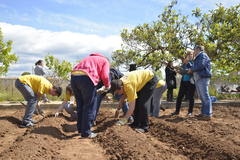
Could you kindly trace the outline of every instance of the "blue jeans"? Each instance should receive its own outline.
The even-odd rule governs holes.
[[[198,94],[200,97],[202,103],[201,114],[209,116],[212,116],[212,104],[208,89],[208,86],[210,82],[210,78],[202,78],[198,79],[195,83],[195,84]]]
[[[90,135],[91,133],[92,122],[94,119],[94,106],[96,105],[97,101],[97,97],[96,88],[91,80],[88,76],[84,75],[74,76],[72,74],[71,79],[71,86],[74,93],[77,104],[77,116],[78,114],[77,126],[78,130],[82,137],[86,137]]]
[[[158,88],[155,88],[153,94],[151,101],[150,111],[148,112],[150,112],[150,116],[159,117],[160,108],[161,102],[161,98],[163,94],[166,90],[167,89],[167,85],[165,85]]]
[[[34,92],[33,92],[32,88],[25,84],[20,82],[18,78],[15,82],[15,87],[20,91],[24,98],[27,102],[27,106],[25,110],[25,114],[22,121],[25,125],[26,124],[32,122],[32,116],[35,110],[37,103],[38,99]]]
[[[104,94],[97,94],[97,101],[95,106],[94,107],[94,112],[93,110],[94,114],[94,120],[96,120],[97,115],[99,111],[99,109],[101,105],[102,99],[105,97],[106,93],[102,93]]]
[[[123,113],[126,114],[128,110],[129,109],[128,104],[127,102],[124,102],[122,108]],[[115,100],[119,101],[121,99],[122,95],[116,95],[112,98]]]
[[[77,114],[75,110],[74,112],[73,104],[70,104],[70,102],[68,102],[64,104],[64,108],[66,112],[70,114],[72,119],[75,120],[77,120]]]

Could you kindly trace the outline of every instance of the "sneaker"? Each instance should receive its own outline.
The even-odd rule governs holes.
[[[23,123],[18,126],[21,128],[30,128],[34,126],[35,125],[31,122],[27,122],[29,123]]]
[[[134,121],[133,117],[131,117],[133,116],[129,117],[128,122],[128,124],[132,124]]]
[[[36,124],[38,122],[35,120],[31,120],[31,123]]]
[[[192,113],[188,113],[187,116],[190,117],[192,116]]]
[[[174,112],[169,115],[173,116],[178,115],[180,114],[178,112]]]
[[[81,137],[83,138],[87,138],[92,139],[96,137],[97,137],[97,133],[93,133],[93,131],[91,134],[86,137]]]
[[[144,133],[148,132],[148,129],[138,128],[136,128],[135,131],[139,133]]]
[[[209,121],[211,120],[211,116],[206,115],[202,114],[200,114],[196,116],[198,120]]]

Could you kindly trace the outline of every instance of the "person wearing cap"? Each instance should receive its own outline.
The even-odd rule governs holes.
[[[195,58],[193,62],[193,65],[188,71],[189,74],[193,73],[194,81],[195,81],[195,85],[197,92],[200,97],[202,103],[201,114],[197,116],[199,117],[208,120],[210,120],[212,116],[212,104],[211,99],[209,93],[208,87],[210,82],[211,75],[211,63],[210,59],[206,53],[204,51],[204,46],[197,45],[194,49],[194,54]]]
[[[96,114],[95,108],[97,101],[97,86],[100,81],[102,81],[104,86],[99,89],[98,90],[99,93],[104,92],[110,89],[110,80],[109,76],[110,64],[107,58],[102,55],[98,53],[94,53],[89,55],[89,56],[85,58],[73,68],[71,75],[71,86],[76,100],[77,106],[77,112],[78,116],[77,125],[78,131],[81,135],[82,138],[94,138],[98,135],[97,134],[92,132],[91,129],[93,122],[95,118],[95,112]]]
[[[167,89],[167,85],[165,81],[161,80],[159,80],[155,89],[154,90],[153,95],[151,99],[151,104],[149,112],[149,115],[155,117],[159,117],[160,108],[161,102],[161,98],[163,94],[166,90]]]
[[[27,104],[24,117],[23,116],[22,125],[19,127],[31,127],[34,125],[34,121],[32,120],[32,116],[35,110],[38,103],[39,98],[41,98],[43,94],[49,94],[53,96],[60,96],[62,92],[62,88],[60,87],[53,86],[47,79],[41,76],[33,75],[27,75],[18,77],[15,83],[15,87],[20,91],[24,98],[27,102]]]
[[[118,80],[113,80],[111,83],[111,89],[115,96],[116,95],[121,95],[122,97],[119,103],[118,109],[119,108],[121,108],[123,103],[127,100],[129,105],[129,109],[125,115],[117,122],[117,125],[124,125],[128,123],[128,118],[133,115],[134,121],[131,125],[131,127],[136,128],[136,131],[139,132],[143,133],[148,131],[149,126],[148,121],[148,109],[150,106],[150,102],[154,89],[155,89],[158,82],[158,78],[157,77],[152,71],[148,70],[137,70],[131,72],[127,75]]]

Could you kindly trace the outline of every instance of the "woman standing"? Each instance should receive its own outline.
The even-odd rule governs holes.
[[[176,89],[176,71],[174,70],[173,63],[172,61],[169,61],[165,69],[166,76],[167,90],[168,88],[167,93],[167,101],[172,102],[173,100],[173,90]]]
[[[97,95],[97,85],[100,81],[101,79],[102,83],[103,81],[104,87],[99,89],[99,90],[104,91],[110,89],[110,80],[109,75],[110,65],[108,59],[100,54],[96,53],[95,53],[85,58],[78,64],[74,67],[72,72],[71,75],[71,84],[77,104],[77,112],[78,116],[77,125],[78,131],[81,135],[81,137],[86,138],[93,138],[97,136],[97,134],[92,132],[91,129],[95,116],[96,111]]]

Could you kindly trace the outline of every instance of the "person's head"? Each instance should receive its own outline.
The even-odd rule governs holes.
[[[168,67],[172,67],[173,66],[173,62],[172,61],[168,61],[167,67],[168,65]]]
[[[116,95],[122,95],[124,92],[123,88],[123,84],[121,80],[119,79],[114,79],[116,80],[112,80],[111,83],[111,90],[110,88],[111,93],[115,96]]]
[[[135,71],[137,69],[136,64],[131,64],[130,63],[129,68],[130,73],[131,71]]]
[[[186,59],[191,60],[189,61],[193,60],[194,56],[194,52],[192,50],[188,50],[186,55]]]
[[[73,94],[72,87],[71,89],[71,84],[69,84],[66,88],[66,94],[72,96]]]
[[[51,90],[50,91],[50,95],[54,96],[58,96],[59,97],[62,93],[62,88],[61,87],[53,86]]]
[[[38,65],[43,66],[43,60],[39,60],[35,63],[36,67]]]
[[[204,51],[204,46],[200,45],[196,45],[194,48],[194,56],[198,55],[199,53]]]

